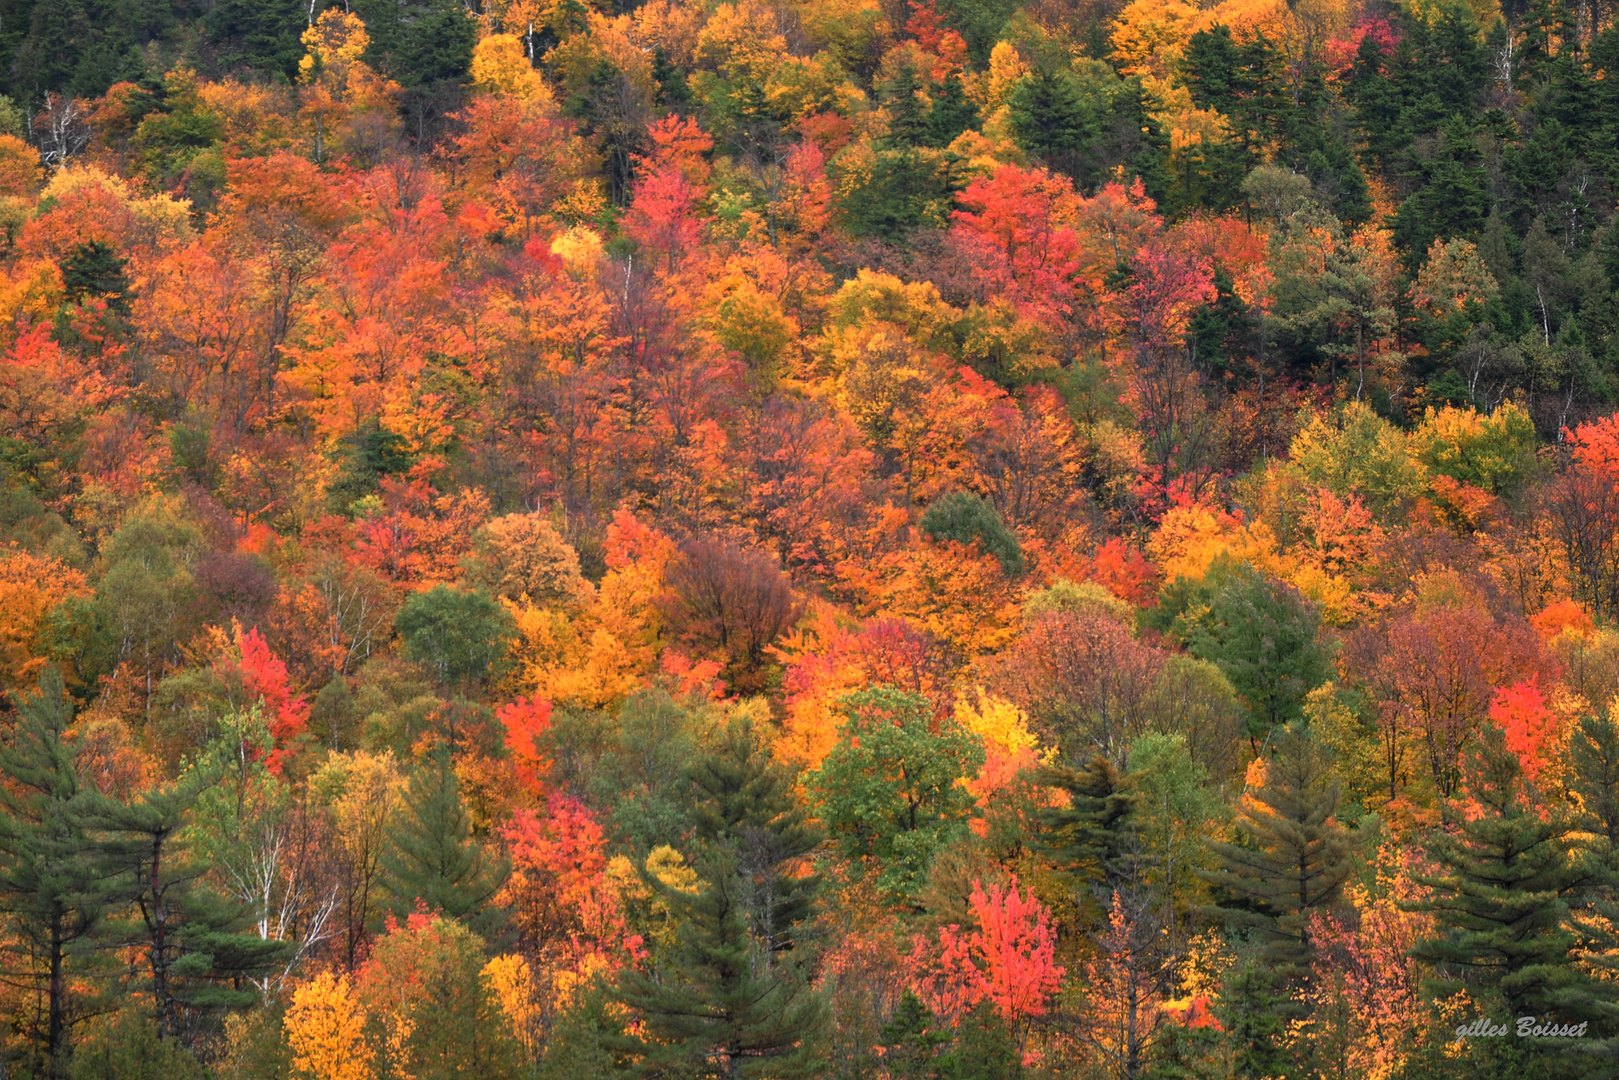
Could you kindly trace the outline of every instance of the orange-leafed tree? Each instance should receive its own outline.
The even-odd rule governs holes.
[[[1495,616],[1451,574],[1428,584],[1429,599],[1419,602],[1415,610],[1394,619],[1386,632],[1384,651],[1368,678],[1379,698],[1381,746],[1391,801],[1416,779],[1418,793],[1451,799],[1458,791],[1462,780],[1462,757],[1481,722],[1487,722],[1496,687],[1511,686],[1552,668],[1533,629],[1519,616]]]
[[[236,645],[240,657],[239,668],[243,687],[249,698],[259,698],[265,706],[269,731],[275,745],[266,762],[272,772],[279,773],[287,760],[297,750],[297,743],[306,730],[311,708],[304,697],[291,691],[286,664],[270,649],[259,629],[255,627],[243,634],[238,627]]]
[[[642,179],[636,184],[631,204],[623,223],[625,234],[636,241],[644,252],[663,264],[665,272],[673,273],[685,255],[698,241],[700,226],[693,212],[695,192],[679,168],[667,167]]]
[[[13,548],[0,550],[0,689],[17,690],[32,686],[47,661],[41,637],[50,610],[68,597],[89,595],[85,575],[56,559]]]
[[[495,713],[505,730],[504,745],[511,756],[513,771],[524,792],[536,798],[543,796],[551,765],[550,760],[543,750],[543,741],[550,728],[552,702],[540,699],[520,699],[502,706]]]
[[[641,940],[627,929],[617,888],[607,879],[606,835],[596,817],[577,798],[554,792],[547,798],[543,814],[522,808],[498,831],[511,849],[513,870],[497,899],[513,909],[516,925],[532,948],[577,970],[605,966],[612,969],[637,958]]]
[[[1558,718],[1548,706],[1537,672],[1525,681],[1496,689],[1490,705],[1489,719],[1503,729],[1506,746],[1517,758],[1526,780],[1532,784],[1539,781],[1555,749],[1558,733]]]

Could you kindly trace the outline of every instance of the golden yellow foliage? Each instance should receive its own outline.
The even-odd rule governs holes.
[[[572,619],[564,611],[502,600],[517,622],[518,642],[511,652],[515,663],[514,686],[528,693],[560,703],[590,708],[602,708],[636,689],[650,669],[619,639],[597,621],[595,607]]]
[[[1189,0],[1134,0],[1121,10],[1116,19],[1112,40],[1115,62],[1122,74],[1165,84],[1183,56],[1185,46],[1193,34],[1206,27],[1206,13]]]
[[[976,691],[976,706],[964,695],[957,698],[955,705],[955,719],[967,730],[1010,756],[1022,750],[1029,750],[1038,754],[1040,749],[1039,740],[1029,728],[1027,715],[1017,706],[1008,700],[988,693],[980,686]]]
[[[800,333],[799,324],[785,310],[779,298],[764,291],[749,277],[736,272],[713,279],[705,292],[706,324],[717,342],[741,355],[753,370],[765,376],[773,375],[787,361]]]
[[[595,592],[581,573],[577,553],[558,531],[545,513],[520,513],[495,518],[483,525],[473,537],[473,552],[463,563],[469,581],[497,596],[511,600],[570,607],[588,604]]]
[[[363,21],[358,16],[337,7],[330,7],[300,37],[307,53],[299,62],[300,82],[311,82],[328,72],[341,82],[346,80],[350,65],[357,63],[368,47],[370,40]]]
[[[550,247],[551,253],[560,259],[568,273],[577,280],[594,280],[604,254],[604,247],[600,234],[588,227],[579,224],[556,235]]]
[[[504,954],[491,959],[484,967],[481,974],[493,993],[502,1013],[528,1057],[533,1060],[542,1049],[540,1025],[544,1015],[537,998],[533,970],[521,955]]]
[[[645,864],[647,872],[666,888],[688,894],[695,894],[699,887],[699,880],[695,871],[687,865],[684,856],[676,849],[666,844],[655,847],[649,854]]]
[[[770,11],[753,0],[742,0],[735,4],[719,4],[697,37],[696,59],[700,65],[714,68],[727,78],[746,78],[763,85],[787,54],[786,38],[775,30],[776,21]]]
[[[1147,550],[1168,581],[1183,577],[1193,580],[1201,579],[1215,559],[1223,554],[1273,572],[1278,568],[1274,538],[1265,522],[1244,523],[1239,519],[1199,505],[1173,507],[1164,517],[1158,530],[1148,542]]]
[[[511,34],[491,34],[479,41],[474,50],[470,71],[474,86],[485,93],[511,96],[526,100],[549,96],[543,80],[530,62],[518,37]]]
[[[566,1009],[572,1005],[580,987],[588,984],[598,976],[610,971],[611,967],[607,958],[599,952],[589,952],[582,956],[575,968],[564,968],[556,972],[553,981],[555,1005],[559,1009]]]
[[[1002,41],[996,44],[992,50],[987,71],[981,78],[969,86],[982,110],[987,115],[1007,105],[1018,83],[1029,74],[1031,68],[1023,61],[1012,42]]]
[[[663,534],[640,527],[627,516],[608,531],[634,540],[624,540],[625,554],[609,556],[609,569],[592,597],[586,594],[583,606],[545,607],[525,601],[502,600],[517,622],[518,640],[512,651],[514,669],[509,683],[516,692],[589,708],[601,708],[639,687],[654,669],[660,621],[655,602],[663,586],[664,570],[675,549]]]
[[[312,1080],[370,1080],[373,1074],[371,1055],[364,1038],[366,1016],[346,975],[323,972],[296,990],[285,1018],[286,1039],[293,1052],[294,1068]]]

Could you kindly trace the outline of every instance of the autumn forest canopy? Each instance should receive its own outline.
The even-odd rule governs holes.
[[[271,0],[0,0],[0,1077],[34,1080],[1498,1080],[1584,1080],[1619,1071],[1619,9],[1591,0]]]

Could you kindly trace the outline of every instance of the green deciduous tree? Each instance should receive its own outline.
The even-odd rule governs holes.
[[[965,492],[952,492],[935,501],[923,514],[919,524],[922,531],[935,540],[970,544],[976,541],[986,552],[995,555],[1005,573],[1011,576],[1022,573],[1024,562],[1021,547],[1014,533],[1005,525],[992,505],[977,495]]]
[[[484,593],[440,585],[428,591],[414,594],[401,608],[395,620],[395,629],[403,640],[407,656],[430,667],[444,686],[463,688],[484,681],[504,657],[515,631],[512,616]]]
[[[806,782],[820,815],[849,858],[870,858],[878,870],[878,887],[897,895],[911,895],[921,886],[934,851],[963,829],[973,800],[957,781],[978,771],[984,760],[983,744],[951,718],[937,718],[927,698],[880,686],[845,697],[838,706],[843,719],[837,744]]]
[[[1201,581],[1194,583],[1181,579],[1167,587],[1154,618],[1180,638],[1194,655],[1215,663],[1250,709],[1250,737],[1256,742],[1277,726],[1300,719],[1306,695],[1329,677],[1328,656],[1317,636],[1321,620],[1312,605],[1290,585],[1267,577],[1249,565],[1220,557]]]

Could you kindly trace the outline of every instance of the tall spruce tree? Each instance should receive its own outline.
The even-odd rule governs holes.
[[[939,1067],[940,1048],[951,1040],[940,1022],[912,990],[906,989],[889,1021],[881,1029],[882,1064],[890,1080],[937,1080],[940,1074]]]
[[[798,862],[821,842],[825,835],[809,824],[806,811],[793,797],[793,780],[786,770],[770,759],[758,731],[749,717],[740,717],[730,722],[717,747],[694,766],[689,774],[698,797],[693,815],[699,839],[709,845],[722,845],[732,852],[742,878],[742,898],[754,934],[771,954],[794,947],[794,929],[810,915],[820,883],[818,874],[799,872]]]
[[[927,115],[927,130],[924,145],[941,148],[948,147],[959,135],[978,124],[978,107],[965,93],[965,85],[961,77],[953,75],[946,77],[935,91],[932,103]]]
[[[1464,989],[1473,997],[1494,993],[1519,1016],[1554,1012],[1575,1022],[1595,1012],[1593,994],[1571,962],[1575,936],[1565,924],[1570,896],[1593,881],[1588,867],[1571,857],[1573,824],[1563,812],[1541,805],[1527,785],[1518,758],[1506,747],[1504,734],[1496,724],[1485,723],[1466,766],[1469,803],[1450,806],[1446,828],[1430,833],[1426,851],[1437,867],[1434,873],[1414,875],[1416,881],[1432,891],[1430,897],[1410,904],[1410,909],[1434,914],[1438,933],[1412,949],[1412,956],[1437,967],[1433,988],[1446,997]]]
[[[1012,128],[1019,146],[1056,169],[1077,176],[1081,164],[1077,157],[1097,135],[1100,125],[1094,109],[1085,99],[1071,74],[1065,70],[1047,71],[1042,69],[1019,83],[1010,103]]]
[[[73,717],[58,668],[45,669],[36,692],[15,698],[20,720],[0,752],[0,910],[6,920],[4,980],[31,987],[44,1006],[19,1019],[18,1026],[31,1042],[38,1072],[53,1077],[65,1075],[72,1026],[84,1016],[84,971],[74,963],[88,952],[104,914],[107,895],[106,878],[84,826],[85,799],[81,792],[74,752],[62,739]]]
[[[471,821],[459,791],[459,785],[448,749],[441,749],[412,771],[402,805],[390,824],[380,862],[382,878],[390,895],[390,910],[401,919],[419,903],[476,927],[487,920],[485,906],[504,881],[506,866],[490,861],[472,834]]]
[[[1611,990],[1619,973],[1619,903],[1614,894],[1619,882],[1619,725],[1611,710],[1602,716],[1584,716],[1570,737],[1568,748],[1572,772],[1569,786],[1576,798],[1579,811],[1576,826],[1585,834],[1577,856],[1590,882],[1572,906],[1570,925],[1578,937],[1579,950],[1594,977],[1586,985],[1592,993],[1590,1008],[1598,1018],[1597,1033],[1605,1037],[1588,1045],[1609,1060],[1619,1056],[1619,994]]]
[[[1290,1004],[1278,973],[1261,962],[1250,959],[1228,970],[1215,1010],[1230,1055],[1228,1076],[1245,1080],[1256,1080],[1287,1075],[1288,1058],[1285,1045]],[[1206,1075],[1195,1071],[1180,1075]]]
[[[793,930],[810,912],[818,879],[791,874],[788,869],[820,841],[792,799],[790,778],[769,760],[750,721],[734,719],[717,748],[690,771],[698,799],[694,814],[701,850],[694,864],[700,879],[694,893],[672,888],[656,878],[647,881],[676,914],[678,925],[673,952],[650,972],[626,971],[618,986],[619,999],[643,1020],[644,1030],[610,1040],[637,1074],[725,1078],[813,1076],[822,1066],[816,1043],[825,1019],[823,1004],[808,979],[807,958]]]
[[[1264,761],[1264,783],[1247,792],[1235,825],[1240,842],[1209,841],[1221,865],[1199,874],[1225,896],[1216,913],[1230,923],[1255,929],[1264,941],[1264,953],[1273,971],[1283,978],[1305,978],[1312,952],[1307,926],[1311,912],[1334,904],[1352,870],[1351,857],[1359,838],[1335,820],[1340,805],[1340,786],[1325,752],[1307,736],[1290,730],[1271,740],[1275,754]]]
[[[1043,808],[1040,812],[1041,833],[1040,846],[1062,871],[1074,879],[1076,889],[1083,897],[1100,885],[1109,896],[1127,871],[1121,862],[1126,848],[1132,798],[1124,788],[1124,780],[1117,767],[1099,754],[1081,769],[1058,764],[1040,771],[1041,784],[1067,793],[1068,805]]]

